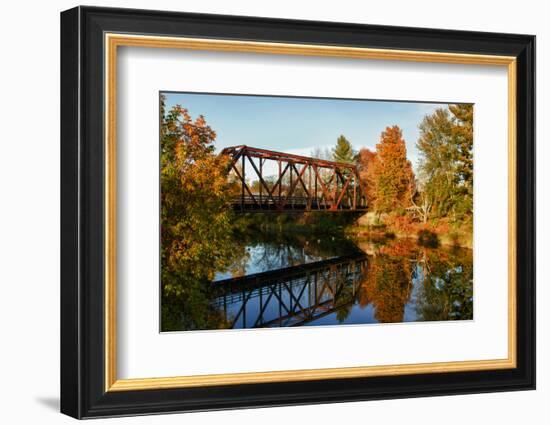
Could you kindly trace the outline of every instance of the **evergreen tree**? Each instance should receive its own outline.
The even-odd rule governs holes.
[[[453,140],[457,148],[457,171],[461,182],[470,196],[473,195],[473,104],[459,104],[457,105],[449,105],[449,109],[453,117],[453,124],[451,129]]]
[[[448,109],[438,108],[432,115],[426,116],[420,125],[420,137],[417,143],[417,147],[421,155],[420,168],[424,189],[434,207],[434,212],[437,217],[449,217],[454,221],[459,221],[471,216],[473,209],[473,105],[450,105]]]
[[[372,175],[371,179],[374,180],[375,192],[375,210],[380,213],[396,211],[405,208],[410,205],[411,193],[414,180],[414,175],[411,164],[407,157],[405,141],[402,136],[402,130],[397,126],[387,127],[381,135],[380,141],[376,146],[376,159],[373,163]]]
[[[351,143],[342,135],[340,135],[337,140],[336,146],[333,148],[332,152],[333,156],[333,160],[337,162],[352,163],[354,159],[354,154]]]

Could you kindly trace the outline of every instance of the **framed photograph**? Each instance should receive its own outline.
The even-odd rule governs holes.
[[[120,9],[78,7],[61,13],[61,250],[61,412],[80,418],[535,389],[535,36]]]

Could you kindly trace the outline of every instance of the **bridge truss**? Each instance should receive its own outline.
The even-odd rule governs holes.
[[[270,211],[280,212],[287,211],[330,211],[335,212],[365,210],[367,206],[367,201],[362,188],[355,164],[342,163],[262,149],[242,145],[226,148],[221,152],[231,158],[230,171],[235,177],[234,183],[239,186],[239,195],[234,198],[234,208],[241,212]],[[272,173],[268,177],[265,169],[271,169]]]

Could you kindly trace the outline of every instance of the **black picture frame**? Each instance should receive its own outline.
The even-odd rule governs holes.
[[[61,413],[80,418],[305,404],[535,389],[535,36],[527,35],[459,31],[246,17],[90,7],[77,7],[61,13]],[[104,180],[105,176],[104,151],[104,32],[130,33],[287,43],[301,43],[338,46],[513,56],[517,58],[517,341],[517,367],[512,369],[288,382],[111,392],[105,392],[104,259]]]

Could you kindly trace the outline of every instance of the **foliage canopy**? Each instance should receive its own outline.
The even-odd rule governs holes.
[[[187,324],[188,328],[206,328],[209,321],[216,323],[215,313],[211,311],[204,293],[208,281],[214,278],[214,270],[227,266],[231,257],[231,222],[232,212],[230,206],[229,186],[227,176],[228,158],[214,153],[214,142],[216,134],[201,116],[193,120],[186,109],[178,105],[166,112],[163,99],[161,99],[161,262],[161,277],[163,296],[181,302],[180,307],[175,306],[175,312],[182,307],[190,311],[181,317],[193,318],[194,323]],[[170,323],[163,323],[163,330],[170,330]],[[165,302],[162,309],[169,309],[172,304]],[[162,317],[171,317],[169,313]]]

